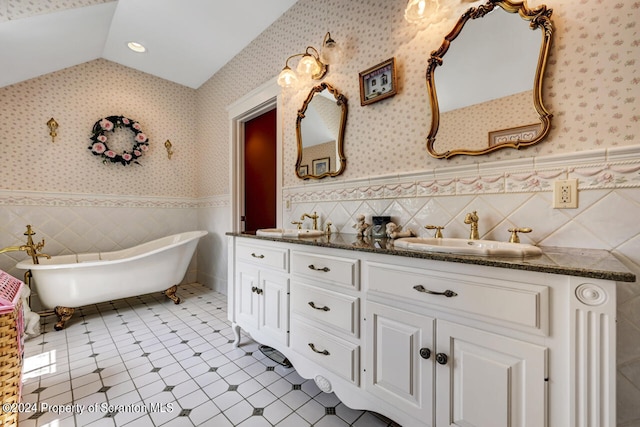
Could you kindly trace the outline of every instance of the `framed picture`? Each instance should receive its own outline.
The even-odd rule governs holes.
[[[301,165],[299,168],[299,175],[302,176],[308,175],[308,165]]]
[[[329,171],[330,169],[330,159],[331,158],[328,157],[324,158],[316,159],[312,160],[312,165],[313,175],[319,176]]]
[[[541,124],[534,124],[510,128],[497,131],[489,132],[489,147],[504,143],[514,143],[531,141],[537,137],[541,128]]]
[[[395,58],[391,58],[364,71],[359,73],[360,85],[360,91],[361,105],[364,106],[381,100],[393,96],[397,93],[397,81],[395,63]]]

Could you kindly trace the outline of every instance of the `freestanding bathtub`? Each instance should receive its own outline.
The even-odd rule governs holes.
[[[30,270],[39,299],[45,308],[53,309],[58,317],[55,329],[60,330],[73,314],[75,308],[88,305],[155,292],[163,292],[177,304],[181,301],[176,295],[177,286],[183,279],[199,240],[208,231],[192,231],[165,237],[123,250],[101,253],[89,253],[54,256],[49,259],[39,258],[39,264],[33,264],[32,260],[19,262],[16,267],[20,269]]]

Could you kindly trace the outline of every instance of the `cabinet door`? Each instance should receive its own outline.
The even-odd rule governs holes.
[[[423,426],[432,426],[434,418],[433,408],[434,342],[434,318],[414,314],[388,306],[366,301],[366,385],[367,391],[379,397],[404,412],[424,422]]]
[[[286,345],[288,344],[289,316],[289,280],[288,276],[273,272],[261,271],[260,274],[261,304],[260,327],[263,333],[267,333],[280,342]]]
[[[259,302],[260,296],[256,291],[259,285],[259,271],[257,267],[241,263],[238,263],[236,273],[235,289],[236,295],[236,315],[237,323],[242,327],[258,328],[259,322]]]
[[[436,416],[438,426],[483,427],[542,427],[546,425],[546,406],[547,350],[543,347],[444,321],[437,320],[437,326],[436,403],[438,408]]]

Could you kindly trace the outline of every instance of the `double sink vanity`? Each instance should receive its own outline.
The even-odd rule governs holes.
[[[241,345],[240,328],[258,342],[276,349],[288,358],[301,376],[313,379],[324,392],[334,392],[349,408],[373,410],[404,426],[615,426],[615,348],[616,282],[634,282],[635,276],[607,251],[560,248],[539,248],[530,245],[493,243],[495,247],[526,248],[525,253],[482,252],[464,239],[444,239],[439,251],[431,239],[377,240],[342,234],[311,236],[311,231],[266,230],[258,234],[228,233],[229,269],[228,309],[236,337],[235,345]]]
[[[510,243],[481,240],[477,235],[477,215],[468,239],[407,237],[393,240],[327,233],[332,229],[317,230],[318,215],[303,214],[314,221],[313,230],[276,228],[261,230],[254,234],[228,233],[228,314],[235,333],[235,345],[241,345],[241,328],[255,340],[284,354],[302,377],[312,378],[324,392],[334,392],[348,407],[375,411],[406,427],[583,427],[612,427],[616,425],[616,282],[635,282],[635,276],[608,251],[542,247],[519,243],[516,234],[531,229],[514,229]],[[542,100],[543,79],[553,31],[552,10],[542,4],[530,10],[524,1],[490,0],[465,12],[429,58],[426,73],[431,122],[426,151],[437,160],[459,155],[480,156],[505,148],[520,149],[544,141],[551,127],[551,115]],[[325,81],[311,90],[296,117],[297,160],[294,174],[304,180],[339,176],[345,170],[344,137],[347,114],[347,98]],[[320,128],[331,138],[317,142],[314,137]],[[510,40],[511,48],[492,40]]]

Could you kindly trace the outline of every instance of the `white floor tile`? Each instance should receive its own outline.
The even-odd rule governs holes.
[[[187,426],[302,427],[312,425],[327,427],[358,426],[385,426],[389,424],[369,413],[348,408],[333,394],[322,393],[312,380],[303,379],[293,368],[286,368],[267,358],[259,349],[259,345],[243,334],[242,345],[235,349],[230,342],[233,338],[226,311],[226,297],[197,284],[181,285],[180,294],[184,302],[177,306],[160,294],[152,294],[85,307],[78,309],[63,331],[53,331],[55,317],[42,317],[43,334],[25,342],[25,357],[41,363],[24,376],[23,401],[53,404],[104,405],[97,411],[72,414],[56,414],[48,411],[33,419],[24,414],[19,419],[21,427],[59,427],[110,426],[145,427]],[[146,411],[132,411],[133,401],[143,404]],[[103,408],[113,409],[106,414]]]

